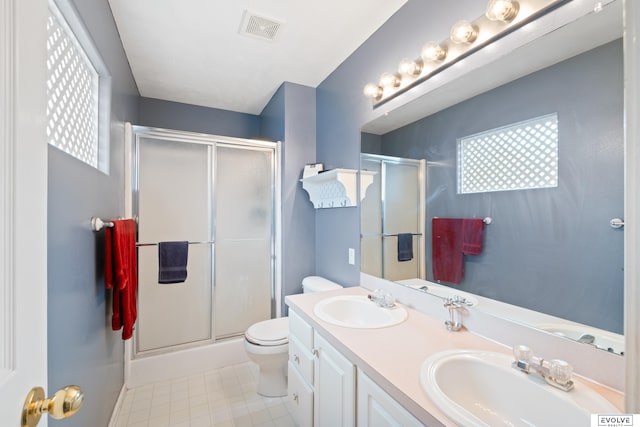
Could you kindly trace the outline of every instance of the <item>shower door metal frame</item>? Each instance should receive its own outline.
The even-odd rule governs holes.
[[[140,138],[146,138],[183,143],[199,144],[208,146],[208,164],[210,178],[209,187],[209,242],[211,242],[211,302],[210,323],[211,331],[209,339],[144,351],[138,351],[138,338],[139,328],[135,329],[131,354],[132,359],[156,355],[215,343],[233,337],[227,337],[216,341],[215,332],[215,293],[216,289],[215,278],[216,225],[215,221],[216,163],[216,147],[220,146],[241,149],[272,151],[272,163],[271,186],[273,194],[272,201],[273,217],[271,225],[271,293],[270,310],[272,318],[281,312],[279,295],[282,287],[281,273],[282,269],[281,260],[282,249],[281,244],[281,143],[223,136],[176,130],[135,125],[131,125],[131,157],[130,164],[131,212],[134,219],[138,224],[139,206],[139,155]],[[138,234],[136,229],[136,240],[138,243]]]
[[[418,198],[419,208],[418,217],[417,256],[419,259],[417,276],[421,279],[426,279],[426,241],[425,243],[426,228],[426,160],[421,160],[366,153],[361,153],[360,160],[376,161],[380,163],[381,177],[380,183],[381,211],[381,226],[379,234],[367,233],[365,234],[361,233],[361,237],[381,237],[381,272],[382,278],[385,278],[385,248],[384,241],[386,233],[385,226],[387,216],[386,211],[386,177],[387,164],[402,165],[409,165],[418,167]]]

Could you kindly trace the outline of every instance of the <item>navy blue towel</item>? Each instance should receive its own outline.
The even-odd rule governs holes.
[[[173,241],[171,242],[158,242],[159,265],[158,282],[162,284],[183,283],[187,277],[188,241]]]
[[[397,260],[400,262],[409,261],[413,259],[413,235],[410,233],[400,233],[397,237],[398,248],[397,249]]]

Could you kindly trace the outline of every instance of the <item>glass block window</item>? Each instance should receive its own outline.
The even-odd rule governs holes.
[[[74,11],[69,6],[63,7],[62,0],[60,6],[50,1],[47,25],[48,36],[47,43],[47,103],[46,110],[47,124],[46,128],[48,143],[96,168],[105,167],[104,159],[100,159],[100,155],[106,151],[100,143],[106,143],[108,124],[108,112],[100,110],[108,106],[109,102],[103,102],[102,98],[111,92],[101,91],[102,70],[106,70],[81,23],[78,17],[74,15],[71,20],[61,10]]]
[[[512,190],[557,187],[558,183],[558,122],[557,113],[547,115],[465,137],[458,140],[458,194]]]

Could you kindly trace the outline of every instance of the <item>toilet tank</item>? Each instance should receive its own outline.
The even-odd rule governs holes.
[[[303,293],[309,293],[326,291],[339,289],[343,287],[336,283],[322,277],[318,276],[311,276],[305,277],[302,281]]]

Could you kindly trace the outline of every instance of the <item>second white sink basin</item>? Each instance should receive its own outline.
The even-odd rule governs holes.
[[[395,325],[404,321],[407,317],[407,311],[403,308],[397,305],[393,308],[383,308],[378,306],[367,298],[367,296],[357,295],[343,295],[325,299],[317,303],[314,307],[314,314],[324,321],[335,325],[353,328],[381,328]]]
[[[459,425],[466,426],[542,426],[575,426],[590,425],[590,414],[614,414],[620,412],[616,407],[599,394],[582,384],[576,382],[574,389],[568,392],[556,389],[535,375],[528,375],[511,367],[513,358],[504,354],[489,352],[456,350],[439,353],[427,359],[422,366],[420,376],[421,385],[428,396],[443,413]]]

